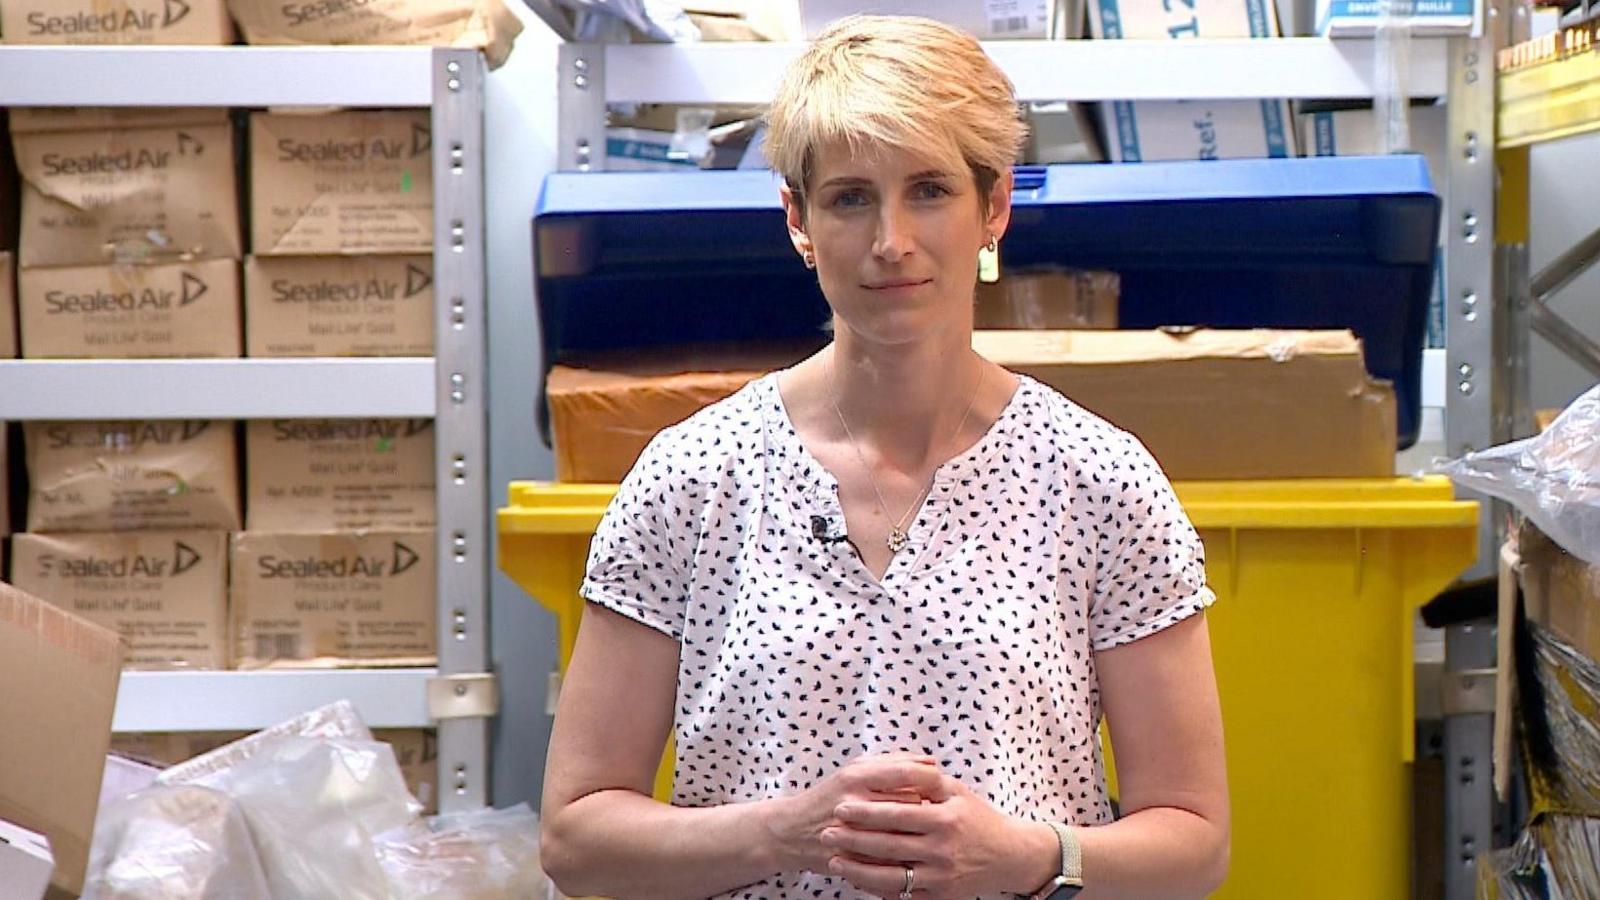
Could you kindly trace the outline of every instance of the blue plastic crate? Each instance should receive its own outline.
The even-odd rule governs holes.
[[[1012,224],[1001,249],[1004,267],[1056,265],[1117,271],[1122,278],[1121,325],[1132,330],[1177,325],[1218,327],[1349,328],[1364,340],[1369,372],[1395,383],[1401,448],[1416,441],[1420,408],[1420,379],[1440,205],[1419,155],[1036,167],[1019,169]],[[546,368],[573,353],[691,342],[818,337],[828,314],[812,273],[802,266],[788,239],[774,175],[766,172],[729,172],[553,174],[547,178],[533,224],[537,298]]]

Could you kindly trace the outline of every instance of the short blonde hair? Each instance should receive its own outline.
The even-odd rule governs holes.
[[[803,201],[818,147],[841,141],[857,152],[875,147],[921,147],[936,159],[964,163],[972,170],[986,202],[989,188],[1015,162],[1025,135],[1012,83],[970,35],[943,23],[919,17],[854,15],[831,23],[786,70],[767,116],[766,155],[776,170]]]

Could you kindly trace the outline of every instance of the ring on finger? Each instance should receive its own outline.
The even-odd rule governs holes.
[[[899,900],[912,900],[915,871],[913,867],[908,865],[904,867],[904,883],[901,891],[899,895]]]

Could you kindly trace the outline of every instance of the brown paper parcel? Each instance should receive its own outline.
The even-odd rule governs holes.
[[[433,665],[436,661],[436,547],[432,530],[294,534],[247,532],[233,535],[231,609],[236,667],[332,667],[350,665]]]
[[[143,129],[17,133],[12,137],[23,181],[20,261],[23,267],[165,262],[242,257],[242,243],[231,127],[202,125]]]
[[[972,341],[977,352],[1009,369],[1032,376],[1142,440],[1171,478],[1202,480],[1311,477],[1391,477],[1397,441],[1395,400],[1391,386],[1367,376],[1360,341],[1347,331],[1200,330],[1186,333],[1158,331],[979,331]]]
[[[122,645],[116,633],[11,586],[0,583],[0,716],[0,818],[48,836],[55,861],[52,886],[75,897],[82,891],[121,671]]]
[[[199,45],[226,45],[235,42],[233,25],[222,0],[7,0],[0,4],[0,37],[7,44]]]
[[[241,312],[237,263],[230,259],[155,266],[95,266],[22,270],[18,280],[22,356],[32,358],[236,358],[242,353]]]
[[[269,357],[329,356],[432,356],[433,350],[434,309],[433,262],[430,256],[368,256],[360,257],[250,257],[245,266],[245,311],[247,355]]]
[[[250,118],[251,216],[253,248],[256,255],[360,255],[378,253],[433,253],[432,152],[431,123],[427,111],[402,110],[299,114],[254,113]]]
[[[432,527],[436,520],[434,431],[432,419],[324,419],[316,420],[255,420],[246,425],[247,493],[247,531],[329,531],[388,528],[407,529]]]
[[[13,584],[120,634],[128,642],[127,667],[134,669],[217,669],[226,667],[226,533],[210,531],[142,532],[46,535],[21,533],[13,538]]]
[[[32,532],[209,529],[237,531],[242,525],[235,430],[233,422],[165,420],[101,422],[31,422],[23,424],[30,489],[27,528]]]
[[[523,25],[501,0],[364,0],[360,2],[329,2],[325,0],[228,0],[228,5],[249,44],[362,44],[448,46],[483,50],[491,69],[503,63]]]

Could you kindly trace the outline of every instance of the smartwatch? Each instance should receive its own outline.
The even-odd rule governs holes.
[[[1061,872],[1032,894],[1027,896],[1026,900],[1068,900],[1077,896],[1083,888],[1081,857],[1081,849],[1076,838],[1065,825],[1058,823],[1048,823],[1057,836],[1061,850]]]

